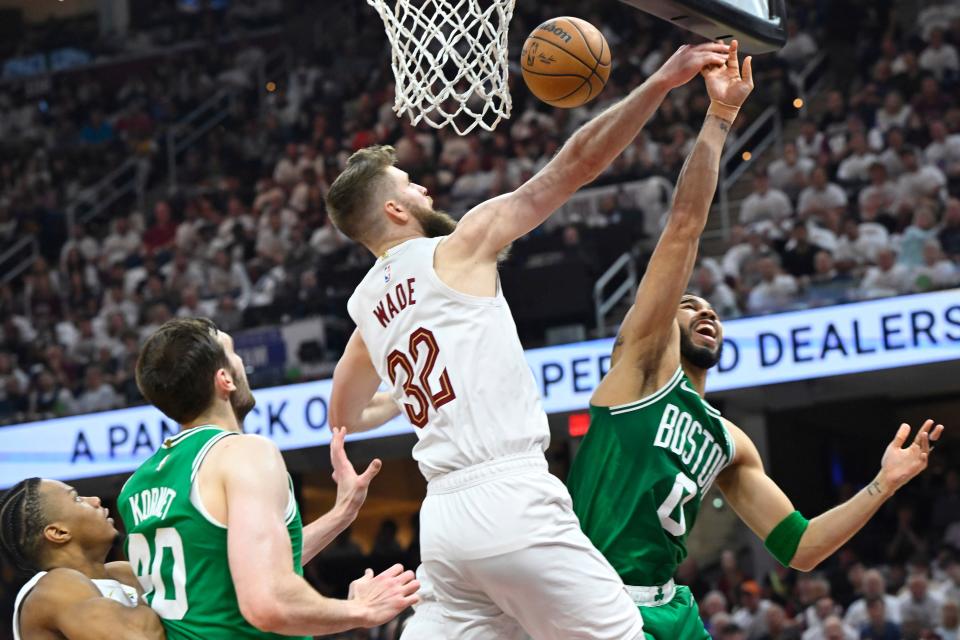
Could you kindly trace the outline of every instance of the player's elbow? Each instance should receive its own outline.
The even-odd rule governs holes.
[[[241,614],[245,620],[259,631],[267,633],[281,633],[284,616],[280,602],[271,597],[258,597],[252,594],[246,597],[242,596],[238,593],[238,602]]]
[[[790,566],[795,569],[802,572],[809,572],[814,570],[821,563],[821,558],[818,557],[811,553],[798,549],[794,557],[790,562]]]
[[[699,214],[693,207],[680,207],[675,205],[670,214],[668,221],[669,233],[675,237],[685,239],[699,239],[705,227],[706,217]]]

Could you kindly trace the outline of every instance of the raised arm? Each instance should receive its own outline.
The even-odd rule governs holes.
[[[398,565],[375,577],[369,577],[354,599],[347,601],[324,598],[294,571],[291,543],[283,521],[290,494],[286,468],[277,446],[267,439],[254,436],[227,438],[218,448],[219,468],[226,496],[228,536],[228,559],[241,613],[248,622],[261,631],[287,635],[322,635],[336,633],[358,627],[369,627],[385,623],[416,602],[415,592],[418,587],[412,572],[404,572]]]
[[[724,66],[703,71],[711,104],[693,149],[681,171],[667,223],[658,242],[637,292],[634,304],[623,321],[617,343],[622,349],[615,350],[613,361],[615,367],[621,350],[632,350],[631,363],[641,360],[655,366],[659,358],[650,351],[677,345],[678,339],[667,339],[674,330],[677,307],[691,276],[701,235],[705,227],[717,184],[723,145],[738,110],[753,88],[752,59],[748,56],[744,63],[742,77],[737,56],[738,44],[734,39]]]
[[[780,562],[802,571],[809,571],[831,555],[863,527],[886,500],[927,466],[931,442],[939,439],[944,427],[927,419],[908,448],[903,447],[911,430],[909,425],[903,423],[883,455],[880,472],[871,483],[849,500],[807,522],[796,512],[790,500],[765,472],[758,452],[751,440],[738,428],[727,422],[737,450],[736,457],[732,464],[718,476],[718,486],[741,519],[762,539]]]
[[[337,493],[335,505],[331,510],[312,523],[304,527],[301,563],[304,566],[353,522],[364,502],[371,482],[382,466],[380,459],[374,459],[363,473],[358,475],[346,454],[344,444],[346,432],[345,428],[334,428],[330,448],[330,455],[333,468],[333,478],[337,485]]]
[[[134,607],[129,607],[103,596],[90,579],[76,571],[65,569],[55,569],[42,578],[22,606],[21,631],[24,637],[42,633],[71,640],[100,640],[104,638],[116,638],[122,640],[164,640],[165,632],[158,616],[144,603]]]
[[[355,330],[335,368],[329,415],[329,423],[334,427],[345,427],[348,432],[366,431],[378,427],[399,414],[399,409],[388,392],[376,392],[382,381],[375,369],[366,346],[358,330]]]
[[[707,43],[695,46],[684,45],[654,74],[625,98],[585,124],[566,142],[554,158],[536,175],[513,192],[502,195],[479,205],[466,214],[443,245],[444,260],[459,259],[468,262],[494,262],[502,249],[540,225],[577,190],[600,175],[633,140],[670,90],[687,82],[708,65],[724,64],[728,47],[720,43]]]

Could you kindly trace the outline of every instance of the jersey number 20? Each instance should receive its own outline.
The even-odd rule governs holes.
[[[156,530],[154,541],[154,555],[151,559],[150,545],[146,536],[140,533],[130,533],[128,537],[128,558],[147,596],[152,593],[151,606],[162,619],[179,620],[185,616],[189,607],[186,592],[186,571],[182,541],[176,528],[164,527]]]
[[[431,390],[429,378],[435,366],[439,352],[439,346],[433,333],[428,329],[421,327],[411,333],[408,347],[409,355],[395,348],[387,357],[387,369],[391,383],[395,384],[398,369],[402,370],[406,376],[403,385],[404,392],[413,402],[403,403],[410,423],[419,428],[425,427],[428,421],[428,413],[431,406],[436,410],[456,397],[446,367],[442,371],[439,378],[439,389],[435,393]],[[426,347],[422,366],[417,376],[414,365],[421,360],[421,345]]]

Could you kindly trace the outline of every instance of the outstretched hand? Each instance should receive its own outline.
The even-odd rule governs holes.
[[[719,66],[714,66],[703,69],[702,74],[705,79],[708,94],[712,102],[718,102],[731,107],[740,107],[744,102],[754,87],[752,72],[752,56],[747,56],[744,61],[742,73],[738,58],[739,42],[733,39],[725,59]]]
[[[706,69],[723,66],[727,62],[730,46],[720,42],[713,42],[696,45],[682,45],[654,74],[655,78],[663,82],[671,89],[682,86]]]
[[[895,491],[908,482],[927,467],[929,455],[932,449],[930,443],[939,440],[944,428],[942,424],[937,424],[934,428],[934,421],[928,419],[924,423],[910,445],[903,448],[911,429],[910,424],[902,423],[892,442],[888,445],[881,462],[881,474],[886,485],[891,491]]]
[[[345,452],[344,442],[346,434],[346,428],[333,428],[333,434],[330,446],[330,453],[333,470],[332,476],[337,486],[336,507],[344,510],[355,517],[365,501],[371,481],[381,469],[382,463],[380,459],[374,459],[363,473],[358,475]]]
[[[420,586],[413,571],[405,571],[401,564],[396,564],[374,577],[372,569],[366,569],[363,577],[352,582],[349,589],[349,599],[354,601],[362,607],[362,626],[367,627],[377,626],[390,621],[409,607],[417,604],[420,600],[417,592]]]

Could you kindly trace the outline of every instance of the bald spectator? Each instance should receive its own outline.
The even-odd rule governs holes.
[[[831,212],[841,216],[847,204],[847,195],[840,186],[828,181],[826,171],[821,167],[816,167],[811,174],[811,184],[801,192],[798,205],[798,213],[803,216],[823,216]]]
[[[912,623],[921,628],[934,628],[940,621],[942,602],[938,597],[930,593],[928,576],[925,571],[915,571],[907,578],[907,591],[900,596],[900,612],[902,624]]]
[[[790,198],[796,198],[802,189],[806,187],[810,175],[815,165],[814,159],[799,155],[795,142],[788,142],[784,144],[783,156],[771,162],[767,169],[767,174],[770,180],[770,185],[786,194]]]
[[[863,596],[851,604],[844,617],[844,622],[849,626],[855,629],[862,629],[868,622],[888,619],[896,624],[900,619],[899,602],[897,598],[886,593],[886,582],[882,574],[877,569],[870,569],[864,572],[862,588]],[[868,609],[868,604],[876,600],[880,601],[880,608],[871,615]]]
[[[708,624],[712,620],[714,615],[727,611],[728,604],[726,596],[720,590],[712,590],[707,593],[699,604],[701,618]]]
[[[856,640],[858,636],[856,632],[843,624],[842,620],[838,616],[834,615],[825,620],[822,629],[822,636],[823,640]]]

